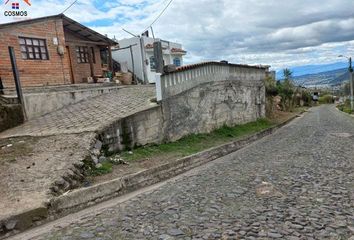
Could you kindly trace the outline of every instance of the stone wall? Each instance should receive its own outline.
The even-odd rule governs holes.
[[[24,118],[21,105],[17,104],[4,104],[0,103],[0,132],[5,130],[16,126],[24,122]]]
[[[187,135],[198,133],[206,133],[225,125],[231,126],[257,120],[257,119],[265,116],[265,90],[263,81],[251,81],[235,80],[231,81],[218,81],[201,84],[193,88],[164,100],[159,105],[155,107],[120,120],[101,132],[99,139],[107,146],[109,151],[119,151],[149,144],[155,144],[177,140]]]
[[[210,132],[225,125],[232,126],[253,121],[265,116],[265,111],[264,86],[262,81],[216,81],[218,82],[205,83],[161,102],[164,116],[164,139],[167,141],[174,141],[189,134]]]
[[[164,134],[163,125],[164,127],[163,115],[161,106],[156,106],[156,107],[137,113],[126,118],[120,120],[114,123],[108,128],[107,128],[100,134],[99,138],[107,148],[108,151],[111,152],[119,151],[125,149],[131,149],[137,146],[141,146],[149,144],[156,144],[161,143],[165,140],[163,138]]]

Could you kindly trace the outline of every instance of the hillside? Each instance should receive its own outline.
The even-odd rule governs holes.
[[[300,85],[306,87],[329,87],[341,85],[344,82],[349,80],[349,76],[347,68],[342,68],[340,69],[328,71],[312,74],[308,74],[300,76],[297,76],[293,77],[293,79],[296,85]]]
[[[347,62],[337,62],[335,63],[328,64],[310,65],[305,65],[293,67],[290,67],[290,69],[293,73],[293,76],[301,76],[311,74],[315,74],[323,72],[327,72],[340,69],[345,68],[349,65],[348,64]],[[283,73],[282,69],[280,70],[278,70],[276,74],[277,75],[277,79],[281,79],[283,77]]]

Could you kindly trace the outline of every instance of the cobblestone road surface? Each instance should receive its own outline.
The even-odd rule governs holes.
[[[45,136],[63,134],[69,134],[87,132],[92,132],[110,124],[110,122],[115,121],[156,105],[149,100],[155,97],[155,88],[152,86],[130,86],[121,89],[117,92],[113,92],[96,97],[88,99],[72,105],[70,105],[59,110],[29,121],[22,125],[0,133],[0,138],[4,138],[20,136]]]
[[[217,160],[192,174],[168,183],[151,192],[139,195],[126,202],[106,209],[96,215],[74,220],[70,226],[57,227],[49,232],[33,239],[173,239],[344,239],[353,239],[354,231],[354,119],[339,112],[332,106],[320,106],[312,109],[302,117],[268,137],[261,140],[239,151]]]

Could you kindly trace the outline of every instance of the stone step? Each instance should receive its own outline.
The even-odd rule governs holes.
[[[4,95],[0,95],[0,104],[19,104],[18,98],[13,96]]]

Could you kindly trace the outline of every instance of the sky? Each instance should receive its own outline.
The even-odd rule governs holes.
[[[230,62],[254,65],[260,64],[271,65],[273,69],[279,70],[288,67],[317,64],[325,64],[347,60],[337,58],[341,54],[354,57],[354,0],[348,0],[214,0],[173,0],[170,6],[153,26],[156,37],[181,43],[184,49],[188,52],[184,59],[184,63],[193,63],[214,60],[226,60]],[[103,34],[119,39],[131,37],[121,29],[126,29],[135,34],[140,34],[148,27],[167,4],[170,0],[113,0],[109,1],[93,0],[80,0],[64,14],[69,17]],[[6,6],[4,1],[0,8],[0,23],[15,21],[10,17],[5,17],[3,12],[11,9],[11,2],[20,2],[20,9],[28,11],[28,15],[32,18],[61,13],[74,0],[66,1],[42,0],[29,0],[33,6],[29,7],[21,0],[11,1]]]

